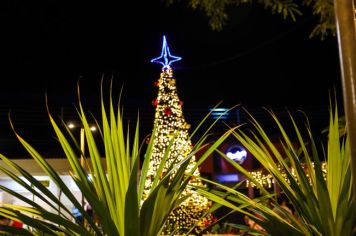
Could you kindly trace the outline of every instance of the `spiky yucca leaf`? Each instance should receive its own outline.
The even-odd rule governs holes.
[[[236,138],[261,164],[273,177],[283,192],[293,205],[296,211],[296,216],[276,205],[283,213],[283,217],[276,217],[275,213],[258,202],[250,208],[262,216],[262,220],[256,217],[251,217],[271,235],[351,235],[355,232],[356,220],[355,210],[356,206],[352,185],[350,165],[350,152],[347,138],[339,136],[338,117],[337,109],[330,111],[330,120],[328,142],[326,156],[320,156],[309,126],[306,125],[307,137],[303,136],[301,131],[291,115],[291,118],[298,148],[293,144],[292,139],[274,114],[270,112],[281,134],[280,141],[284,150],[279,150],[260,124],[251,116],[252,123],[256,131],[249,133],[239,130],[233,134]],[[327,162],[327,173],[326,180],[322,170],[322,159]],[[241,170],[237,163],[232,163],[224,154],[220,153],[226,160],[231,162],[237,169]],[[210,198],[223,204],[222,199],[215,195]],[[225,188],[224,190],[238,197],[233,189]],[[224,206],[234,209],[230,202]],[[254,181],[251,176],[246,175],[249,180]],[[246,199],[246,204],[251,200]]]
[[[84,154],[75,140],[73,135],[63,121],[57,122],[49,111],[49,119],[61,147],[69,163],[71,175],[81,192],[85,200],[93,209],[99,221],[94,221],[85,210],[80,200],[76,198],[53,168],[40,153],[16,132],[17,138],[30,155],[61,191],[61,195],[66,197],[79,211],[83,215],[84,224],[78,224],[73,221],[74,216],[70,209],[61,203],[59,197],[54,195],[28,172],[5,156],[0,155],[6,167],[0,167],[1,171],[47,204],[49,209],[45,208],[33,201],[24,197],[8,188],[1,187],[2,190],[25,202],[28,206],[5,205],[0,208],[0,215],[22,222],[30,227],[19,232],[4,226],[0,226],[0,232],[17,233],[24,235],[36,235],[44,233],[50,235],[106,235],[110,236],[125,235],[140,236],[138,235],[155,236],[160,233],[170,213],[187,198],[180,195],[187,185],[190,177],[186,170],[188,164],[192,156],[205,147],[203,143],[207,136],[206,132],[190,154],[185,159],[166,170],[162,179],[158,178],[162,173],[162,167],[156,172],[157,177],[148,196],[143,198],[143,190],[146,179],[149,162],[152,151],[152,142],[156,132],[154,128],[150,142],[147,146],[141,172],[140,171],[140,150],[143,148],[139,146],[139,122],[137,121],[134,131],[134,136],[130,138],[128,129],[125,132],[122,110],[119,100],[116,110],[112,98],[111,87],[108,110],[105,106],[103,90],[101,96],[101,120],[99,130],[104,148],[104,162],[99,150],[99,146],[90,129],[88,118],[80,101],[77,111],[85,136],[89,154],[87,158],[82,158]],[[206,152],[201,161],[205,160],[228,136],[232,131],[224,135],[212,146]],[[169,156],[170,146],[165,151],[165,156]],[[165,166],[165,157],[161,165]],[[171,143],[176,142],[173,136]]]

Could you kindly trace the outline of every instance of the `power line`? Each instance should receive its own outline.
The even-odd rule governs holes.
[[[296,25],[290,28],[289,29],[278,34],[265,41],[261,42],[253,47],[250,48],[238,53],[221,59],[216,60],[212,62],[204,64],[192,66],[175,66],[176,69],[185,70],[193,70],[217,66],[230,63],[234,61],[238,60],[251,54],[263,48],[268,45],[275,43],[275,42],[280,40],[286,36],[300,28],[308,23],[313,19],[312,17],[308,17],[299,24]]]

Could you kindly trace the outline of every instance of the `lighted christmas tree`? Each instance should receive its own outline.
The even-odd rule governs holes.
[[[148,172],[148,178],[145,184],[145,194],[147,195],[150,190],[151,183],[156,173],[167,148],[174,137],[173,143],[169,150],[170,150],[166,166],[166,170],[171,164],[180,162],[190,154],[192,150],[192,144],[189,135],[188,130],[190,126],[185,120],[182,109],[183,103],[178,97],[176,83],[171,66],[172,63],[182,59],[170,54],[169,48],[165,37],[163,37],[162,55],[150,61],[154,63],[158,63],[162,65],[162,71],[159,80],[154,83],[158,88],[158,97],[152,103],[156,108],[154,124],[157,130],[153,142],[153,149]],[[185,201],[170,215],[166,224],[164,233],[168,234],[174,229],[179,233],[183,233],[193,225],[198,224],[202,228],[211,222],[211,214],[201,220],[201,216],[205,214],[211,206],[211,202],[206,198],[187,188],[182,194],[191,196]],[[204,186],[200,179],[193,176],[188,184],[198,186]],[[193,156],[187,168],[187,172],[191,172],[196,163],[195,157]],[[198,176],[201,174],[197,168],[193,175]]]

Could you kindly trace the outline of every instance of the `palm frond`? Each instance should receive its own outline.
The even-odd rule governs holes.
[[[309,125],[306,124],[306,133],[302,133],[294,118],[290,115],[292,125],[294,133],[293,137],[283,126],[275,114],[270,113],[280,132],[279,144],[283,149],[277,149],[276,141],[272,139],[254,117],[250,115],[255,132],[247,132],[240,129],[233,132],[234,136],[273,177],[282,191],[293,205],[296,211],[295,216],[284,210],[275,203],[274,204],[283,217],[279,216],[257,199],[252,200],[242,195],[234,189],[216,184],[223,191],[213,194],[199,190],[209,198],[234,210],[238,210],[252,218],[266,230],[270,235],[352,235],[355,231],[356,220],[355,213],[355,199],[352,190],[352,183],[350,165],[350,149],[347,137],[339,135],[338,114],[337,109],[330,111],[330,120],[327,150],[326,156],[320,156]],[[261,189],[262,196],[269,196],[265,189],[237,163],[233,162],[223,153],[219,151],[220,155],[239,171],[245,175],[248,180],[255,183],[256,187]],[[256,217],[243,211],[238,207],[249,204],[249,208],[260,215],[262,219]],[[226,201],[222,197],[225,192],[230,193],[230,201]],[[325,175],[322,163],[325,159],[327,175]],[[233,195],[236,199],[231,198]]]
[[[77,113],[84,132],[89,155],[85,156],[70,130],[63,121],[57,121],[52,115],[48,107],[48,116],[60,146],[68,161],[72,178],[82,194],[83,198],[92,208],[96,216],[96,221],[87,213],[82,203],[65,184],[61,177],[42,155],[30,144],[15,131],[16,137],[29,154],[49,177],[61,192],[61,196],[66,197],[73,206],[78,209],[84,220],[82,224],[74,221],[75,216],[67,205],[62,204],[60,197],[53,194],[28,172],[7,157],[0,155],[6,167],[0,167],[0,171],[9,177],[48,205],[46,208],[6,187],[0,186],[1,190],[28,204],[24,206],[7,204],[0,207],[0,215],[26,224],[30,228],[16,231],[22,235],[34,235],[44,233],[50,235],[126,235],[137,236],[141,235],[156,236],[161,232],[170,213],[189,197],[181,195],[188,183],[190,178],[187,168],[191,158],[205,146],[204,142],[209,134],[205,132],[203,141],[199,141],[193,151],[187,155],[185,159],[172,165],[163,174],[163,168],[158,169],[151,190],[147,196],[143,196],[144,185],[146,180],[150,157],[152,153],[153,137],[157,134],[154,127],[150,142],[145,150],[143,164],[140,172],[141,151],[144,144],[140,145],[139,134],[140,126],[138,118],[132,136],[129,128],[125,127],[122,109],[119,101],[116,110],[112,97],[112,88],[110,88],[109,106],[104,101],[104,93],[102,88],[101,95],[101,117],[100,122],[94,117],[101,135],[101,140],[96,140],[90,129],[89,118],[79,98]],[[225,134],[211,147],[203,154],[203,161],[233,132],[231,131]],[[4,226],[0,228],[0,232],[15,233],[15,229],[10,229]],[[104,149],[102,154],[98,148],[102,142]],[[165,156],[169,155],[171,144],[165,151]],[[175,142],[175,137],[172,137],[171,143]],[[166,165],[163,157],[162,166]],[[198,127],[203,127],[200,123]]]

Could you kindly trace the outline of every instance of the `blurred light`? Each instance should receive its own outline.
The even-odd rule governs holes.
[[[229,110],[226,108],[212,108],[211,110],[210,108],[211,115],[213,118],[214,119],[219,119],[224,120],[228,118],[229,114]]]
[[[226,153],[226,156],[235,161],[241,164],[246,160],[247,156],[247,151],[242,147],[238,145],[234,145],[230,147],[229,147]]]
[[[270,173],[264,174],[262,170],[258,170],[256,171],[252,171],[248,173],[260,184],[264,187],[266,187],[270,188],[275,181],[273,177]],[[288,184],[290,184],[290,180],[288,175],[287,175],[285,170],[280,167],[280,165],[278,165],[278,171],[283,177]],[[321,168],[324,179],[325,181],[327,177],[327,163],[322,161]],[[294,168],[290,168],[288,171],[291,177],[299,184],[299,180],[296,174],[296,172]],[[308,169],[307,169],[305,164],[302,164],[302,168],[305,172],[305,176],[306,176],[310,184],[312,184],[312,182]],[[252,182],[250,180],[246,180],[246,186],[249,187],[256,187],[256,185]],[[312,168],[314,168],[314,163],[312,163]]]
[[[236,174],[217,174],[219,175],[215,175],[215,179],[220,183],[229,182],[238,182],[239,180],[238,175]]]
[[[69,122],[67,126],[68,126],[69,129],[73,129],[80,126],[75,125],[73,122]],[[94,132],[98,129],[97,128],[95,125],[91,125],[93,126],[90,126],[90,130]],[[81,127],[80,127],[81,129],[83,128]]]
[[[93,180],[92,174],[88,174],[87,178],[88,180],[88,181],[92,182]]]
[[[75,128],[75,127],[74,123],[68,123],[68,128],[71,129]]]

